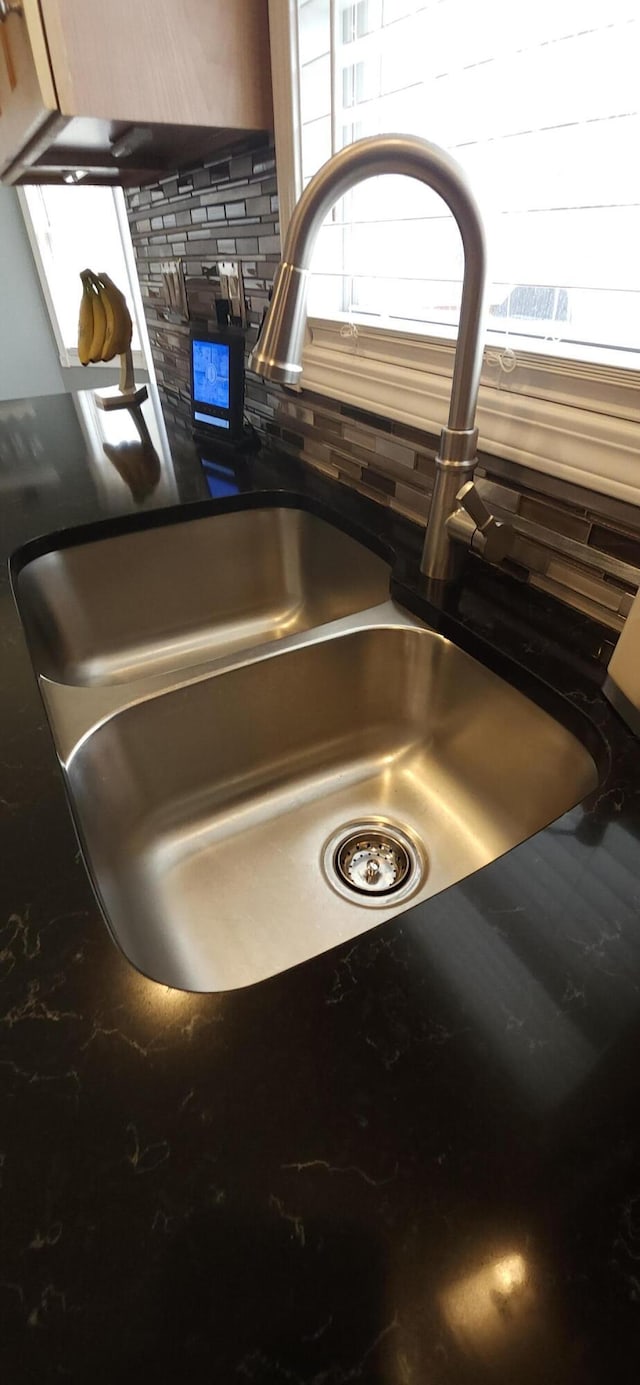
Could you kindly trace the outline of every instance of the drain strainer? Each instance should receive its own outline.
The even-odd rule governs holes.
[[[329,881],[337,891],[358,904],[380,906],[399,901],[415,890],[424,877],[425,865],[416,844],[404,830],[381,819],[373,819],[344,826],[331,837],[324,850],[324,868]]]

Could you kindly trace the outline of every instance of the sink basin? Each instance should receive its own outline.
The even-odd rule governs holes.
[[[19,601],[37,670],[50,680],[65,684],[102,687],[173,671],[234,654],[259,643],[274,641],[386,600],[389,587],[389,566],[338,529],[304,510],[275,507],[253,509],[191,520],[52,551],[32,561],[19,576]]]
[[[111,926],[126,954],[142,971],[172,986],[208,990],[229,989],[267,977],[366,930],[478,869],[571,807],[596,785],[595,765],[580,743],[545,713],[446,640],[428,630],[404,625],[398,612],[396,626],[372,626],[311,643],[135,705],[112,718],[85,740],[68,765],[69,782],[88,857]],[[332,882],[324,847],[340,828],[371,821],[400,827],[416,844],[423,863],[415,891],[399,904],[393,896],[372,908],[339,892]]]
[[[302,511],[272,509],[220,516],[63,550],[28,562],[17,579],[17,595],[66,780],[85,859],[111,932],[126,955],[141,971],[167,986],[209,991],[248,985],[302,962],[383,922],[474,872],[564,813],[597,786],[596,764],[576,736],[502,679],[387,599],[388,568],[351,539]]]

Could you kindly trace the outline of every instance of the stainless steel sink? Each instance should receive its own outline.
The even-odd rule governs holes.
[[[389,587],[389,566],[340,530],[303,510],[276,507],[253,509],[193,520],[61,549],[37,558],[21,573],[19,597],[37,670],[52,681],[71,685],[102,687],[202,664],[331,621],[385,600]]]
[[[18,596],[67,782],[85,857],[111,931],[128,958],[142,971],[169,986],[218,991],[258,981],[357,936],[477,870],[562,814],[595,788],[598,774],[590,754],[569,731],[504,681],[384,597],[389,575],[383,564],[330,527],[294,511],[253,512],[269,519],[243,531],[286,544],[291,560],[264,551],[270,593],[284,593],[290,621],[286,635],[256,576],[241,583],[242,601],[219,601],[226,638],[197,590],[190,659],[180,638],[180,613],[175,599],[169,620],[154,600],[142,644],[143,612],[102,613],[110,569],[122,588],[114,540],[103,544],[96,570],[103,587],[82,586],[79,561],[90,571],[89,550],[70,549],[25,567],[18,580]],[[182,545],[182,569],[216,569],[227,515],[151,534]],[[262,600],[264,644],[260,645],[251,607],[251,591]],[[160,578],[162,565],[147,542],[138,552]],[[234,573],[253,560],[236,542],[232,547]],[[128,580],[150,592],[149,573],[128,568]],[[200,661],[204,650],[227,653],[212,667]],[[213,551],[192,536],[201,524]],[[131,680],[131,667],[156,674]],[[56,613],[51,630],[42,615],[45,608]],[[75,585],[76,601],[65,604],[65,592]],[[92,653],[90,622],[95,619],[96,645]],[[57,579],[45,593],[48,571]],[[82,676],[90,686],[69,686]],[[106,654],[97,637],[107,634]]]

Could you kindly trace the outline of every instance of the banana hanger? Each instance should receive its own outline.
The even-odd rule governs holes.
[[[118,386],[95,392],[96,403],[103,409],[108,410],[131,407],[147,398],[146,386],[136,387],[131,347],[132,333],[132,321],[125,296],[105,271],[98,274],[87,268],[80,275],[83,287],[78,326],[78,355],[83,365],[114,360],[117,355],[120,359],[120,374]]]

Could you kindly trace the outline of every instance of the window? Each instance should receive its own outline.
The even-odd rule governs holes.
[[[488,222],[492,265],[488,326],[494,340],[512,333],[552,351],[562,342],[584,359],[603,359],[606,352],[640,365],[640,21],[637,0],[543,0],[534,5],[501,0],[296,0],[302,175],[305,183],[331,153],[362,136],[396,130],[422,135],[452,152],[469,175]],[[462,253],[456,225],[441,200],[410,179],[385,177],[361,185],[341,201],[322,232],[315,260],[311,310],[317,316],[347,315],[371,323],[401,324],[446,336],[456,324],[460,301]]]
[[[79,272],[88,266],[98,272],[105,270],[126,295],[133,320],[132,350],[136,364],[147,365],[143,344],[146,340],[140,296],[126,216],[119,206],[122,195],[119,191],[104,187],[47,185],[26,187],[20,191],[22,205],[33,251],[63,366],[77,365],[78,316],[82,290]]]
[[[492,276],[478,417],[483,448],[536,469],[640,504],[640,84],[640,18],[636,0],[544,0],[532,5],[493,0],[270,0],[278,181],[283,232],[302,188],[331,153],[362,136],[396,130],[417,133],[447,148],[468,171],[487,219]],[[334,208],[319,236],[311,281],[309,329],[303,362],[303,386],[437,433],[446,420],[461,287],[462,251],[457,230],[442,201],[410,179],[387,177],[361,184]]]

